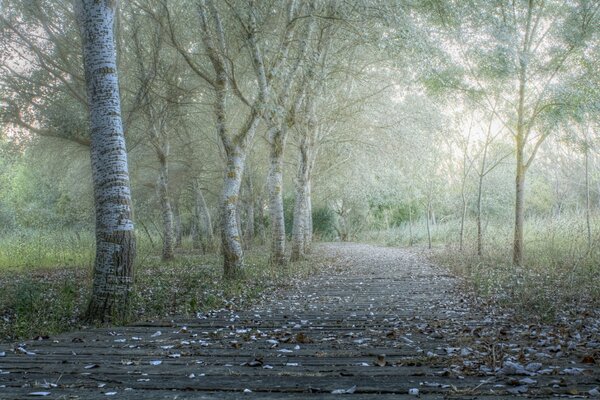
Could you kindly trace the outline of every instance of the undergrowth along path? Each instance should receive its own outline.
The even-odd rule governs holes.
[[[514,323],[509,315],[492,308],[476,307],[472,296],[464,295],[459,280],[431,264],[414,250],[337,243],[318,245],[312,257],[327,261],[323,270],[304,281],[268,296],[248,310],[220,310],[168,323],[141,323],[127,327],[89,329],[0,349],[0,399],[25,399],[34,396],[55,399],[103,399],[107,397],[125,399],[222,399],[255,398],[275,399],[336,398],[342,393],[357,399],[425,398],[498,399],[514,396],[540,397],[567,396],[592,397],[599,383],[600,344],[591,327],[582,327],[579,332],[556,333],[552,328]]]

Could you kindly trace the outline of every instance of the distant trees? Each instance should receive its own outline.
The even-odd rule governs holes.
[[[573,100],[571,82],[584,71],[577,65],[597,35],[596,27],[600,21],[600,6],[597,2],[585,0],[574,2],[528,0],[514,3],[504,2],[483,3],[476,7],[460,2],[450,2],[435,9],[443,29],[434,35],[445,47],[452,42],[452,54],[448,48],[443,50],[447,57],[436,70],[435,78],[439,84],[454,92],[460,91],[479,102],[481,108],[493,113],[514,139],[515,171],[515,195],[513,253],[513,263],[519,265],[523,263],[524,247],[525,177],[543,143],[555,129],[544,121],[555,120],[568,109],[577,106]]]
[[[87,318],[100,321],[119,320],[126,317],[133,280],[133,264],[135,257],[136,243],[132,218],[131,199],[127,156],[121,118],[121,110],[117,71],[114,26],[116,2],[107,0],[83,0],[75,3],[81,34],[91,136],[91,157],[96,219],[96,256],[94,264],[93,289],[91,298],[86,314]]]

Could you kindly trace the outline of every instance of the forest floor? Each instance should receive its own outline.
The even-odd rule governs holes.
[[[237,399],[242,397],[273,399],[335,398],[342,393],[357,399],[420,398],[501,399],[514,396],[541,398],[565,397],[572,398],[600,397],[600,323],[594,315],[584,314],[578,320],[546,325],[515,320],[510,311],[483,302],[470,294],[461,281],[431,263],[416,250],[339,243],[318,245],[312,257],[326,261],[321,272],[277,292],[267,294],[249,309],[223,309],[199,315],[195,318],[163,322],[149,322],[115,328],[93,328],[22,343],[0,345],[0,399],[25,399],[39,396],[54,399],[96,399],[110,397],[128,399]]]

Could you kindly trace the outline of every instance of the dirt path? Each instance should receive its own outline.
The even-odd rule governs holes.
[[[12,349],[0,348],[0,399],[30,398],[35,391],[52,399],[96,399],[103,398],[140,399],[217,399],[262,398],[272,399],[337,398],[340,393],[359,399],[398,399],[419,397],[429,399],[458,398],[504,398],[517,394],[532,397],[574,396],[587,397],[595,395],[594,388],[599,385],[600,369],[584,357],[598,355],[593,337],[579,338],[576,343],[553,337],[541,327],[513,325],[508,318],[471,309],[456,280],[412,251],[357,244],[323,244],[315,252],[315,257],[331,259],[331,266],[291,290],[280,292],[249,310],[225,310],[213,312],[193,320],[182,320],[167,324],[142,324],[123,328],[86,330],[39,341],[31,341]]]

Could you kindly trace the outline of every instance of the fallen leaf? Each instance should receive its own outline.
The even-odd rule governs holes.
[[[385,354],[380,354],[382,355],[378,355],[376,359],[373,363],[376,366],[383,367],[387,365],[387,363],[385,359]]]
[[[314,342],[308,337],[308,336],[301,332],[297,334],[296,333],[295,340],[298,343],[305,344]]]
[[[263,360],[259,358],[256,358],[252,360],[247,362],[242,363],[241,366],[255,367],[259,367],[263,365]]]
[[[331,392],[331,394],[353,394],[356,390],[356,385],[353,386],[347,389],[336,389]]]

